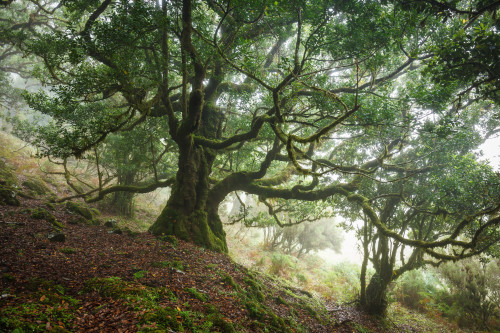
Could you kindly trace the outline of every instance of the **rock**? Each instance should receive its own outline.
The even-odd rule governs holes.
[[[14,167],[10,166],[7,165],[5,160],[0,160],[0,178],[2,182],[1,186],[2,185],[9,186],[16,185],[18,182],[17,176]]]
[[[51,190],[49,189],[44,181],[38,178],[34,177],[30,177],[22,183],[23,186],[31,191],[31,193],[35,194],[36,195],[44,195],[48,193],[51,193]]]
[[[81,216],[74,216],[70,221],[69,219],[68,224],[76,225],[81,224],[89,224],[89,221],[83,217]]]
[[[69,202],[69,200],[66,204],[66,208],[71,212],[75,213],[81,216],[82,216],[88,220],[93,220],[97,216],[100,214],[97,209],[91,209],[82,205],[78,204],[74,202]]]
[[[111,219],[107,221],[104,224],[104,226],[109,227],[114,229],[118,227],[117,221],[115,219]]]
[[[17,191],[11,187],[7,186],[0,185],[0,204],[5,204],[13,206],[20,206],[20,202],[17,198]]]
[[[108,232],[110,234],[121,234],[123,233],[121,229],[117,228],[115,229],[114,229]]]
[[[55,227],[60,229],[64,228],[64,225],[58,221],[56,219],[51,213],[46,210],[42,208],[38,207],[39,208],[33,209],[31,214],[30,217],[36,219],[43,219],[47,221],[53,225]]]
[[[48,239],[52,242],[64,242],[66,237],[65,234],[61,233],[53,233],[48,235]]]

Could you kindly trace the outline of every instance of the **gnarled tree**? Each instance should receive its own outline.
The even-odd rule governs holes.
[[[441,17],[409,8],[398,2],[361,1],[190,1],[105,1],[62,1],[52,14],[54,25],[36,29],[35,33],[13,32],[7,37],[25,52],[42,58],[44,65],[38,72],[53,93],[30,94],[28,101],[33,108],[52,117],[53,122],[32,136],[32,141],[46,147],[45,154],[63,157],[82,154],[102,142],[111,133],[132,129],[149,117],[164,117],[169,125],[163,136],[175,142],[178,155],[174,162],[178,168],[175,178],[155,183],[161,185],[172,185],[171,195],[165,208],[151,228],[154,234],[171,234],[214,250],[227,251],[223,226],[218,214],[218,206],[230,192],[241,191],[258,195],[274,215],[274,207],[279,200],[319,201],[339,196],[358,205],[382,238],[387,237],[439,258],[446,255],[433,250],[436,244],[462,246],[464,256],[480,251],[490,243],[482,241],[499,223],[497,208],[479,209],[459,221],[448,219],[454,231],[443,239],[429,240],[407,238],[376,212],[377,208],[362,190],[365,183],[382,181],[392,172],[413,180],[419,173],[395,165],[404,154],[421,117],[433,118],[429,131],[443,136],[453,130],[455,117],[459,117],[464,106],[490,94],[482,94],[474,80],[446,80],[436,84],[441,68],[434,52],[452,31],[460,30],[460,19],[443,22]],[[482,12],[470,27],[485,25],[496,37],[494,18]],[[426,156],[416,156],[415,163],[424,161]]]

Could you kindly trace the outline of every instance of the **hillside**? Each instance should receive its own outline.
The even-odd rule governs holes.
[[[25,331],[39,331],[60,327],[73,331],[135,332],[158,328],[174,331],[211,332],[303,331],[316,332],[348,331],[357,324],[351,317],[368,325],[372,324],[352,309],[339,309],[332,304],[325,304],[305,293],[271,277],[254,273],[235,263],[225,255],[214,253],[173,238],[157,239],[146,233],[139,234],[106,227],[69,211],[66,205],[55,206],[36,199],[22,199],[19,207],[1,206],[0,239],[0,261],[2,299],[0,307],[2,332],[22,327]],[[60,232],[66,236],[64,241],[50,240],[48,236]],[[52,215],[58,222],[50,222]]]
[[[368,317],[351,306],[342,306],[320,298],[282,279],[248,269],[223,254],[216,253],[170,237],[157,238],[146,232],[136,232],[109,216],[103,217],[98,210],[76,202],[55,204],[53,199],[69,190],[62,185],[40,174],[35,161],[26,150],[18,150],[20,143],[2,134],[1,188],[4,194],[0,207],[0,332],[138,332],[362,332],[448,332],[449,327],[420,320],[414,314],[397,312],[396,316],[403,320],[380,320]],[[11,197],[15,194],[15,201],[5,199]]]

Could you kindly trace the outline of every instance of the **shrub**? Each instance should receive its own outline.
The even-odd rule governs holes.
[[[290,256],[276,252],[274,252],[271,257],[271,264],[269,268],[269,273],[275,275],[285,275],[286,271],[290,269],[294,266]]]
[[[360,267],[357,265],[343,262],[335,265],[325,274],[322,280],[322,283],[326,290],[321,291],[322,295],[328,297],[332,297],[341,302],[351,301],[356,298],[357,298],[360,292],[360,284],[359,280],[360,272]]]
[[[392,296],[399,302],[407,307],[421,311],[429,310],[429,307],[434,307],[437,305],[435,299],[438,293],[439,288],[443,289],[444,288],[436,275],[429,271],[417,270],[413,270],[403,275],[396,283],[392,292]]]

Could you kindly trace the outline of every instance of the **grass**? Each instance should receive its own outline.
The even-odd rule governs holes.
[[[444,319],[438,317],[408,309],[399,303],[395,302],[389,306],[387,317],[387,320],[398,326],[402,332],[413,332],[409,326],[418,327],[423,332],[430,333],[453,332],[464,332],[455,325]]]

